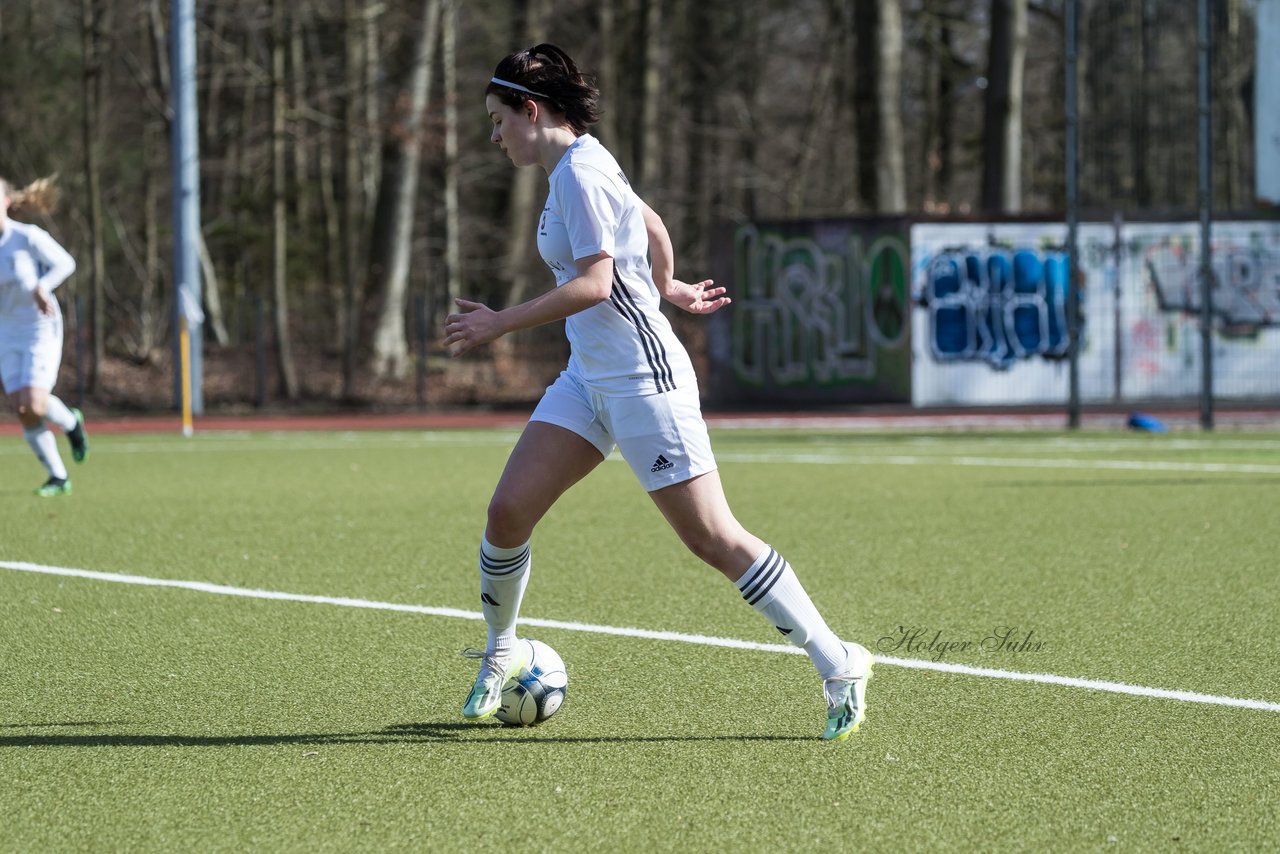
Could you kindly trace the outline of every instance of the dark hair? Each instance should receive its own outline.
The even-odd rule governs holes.
[[[486,95],[492,94],[509,107],[517,109],[532,98],[539,98],[557,112],[562,113],[575,134],[580,136],[600,118],[599,91],[592,80],[580,72],[573,60],[559,47],[545,43],[510,54],[497,65],[493,77],[526,87],[532,94],[492,82],[486,87]]]

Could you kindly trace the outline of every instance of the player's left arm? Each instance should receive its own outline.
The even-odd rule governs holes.
[[[661,297],[684,310],[696,314],[709,314],[730,303],[731,299],[725,295],[725,287],[713,287],[714,281],[709,279],[694,283],[687,283],[674,278],[674,252],[669,234],[660,216],[647,205],[642,203],[643,218],[648,236],[652,277]]]
[[[51,317],[55,311],[55,304],[51,292],[73,274],[77,266],[74,259],[51,235],[41,229],[33,229],[29,236],[31,246],[42,274],[34,281],[33,298],[40,313]]]

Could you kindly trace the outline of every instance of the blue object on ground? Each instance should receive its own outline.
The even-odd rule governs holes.
[[[1139,431],[1157,433],[1164,433],[1168,432],[1167,426],[1158,419],[1153,416],[1135,412],[1131,413],[1127,421],[1127,426],[1131,429]]]

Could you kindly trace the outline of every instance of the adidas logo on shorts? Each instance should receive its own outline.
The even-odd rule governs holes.
[[[654,473],[672,468],[674,464],[668,460],[663,455],[659,455],[652,466],[651,471]]]

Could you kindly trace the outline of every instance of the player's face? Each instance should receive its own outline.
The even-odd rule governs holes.
[[[494,125],[489,140],[498,145],[517,167],[537,163],[534,148],[534,123],[529,115],[527,103],[520,108],[514,109],[506,105],[493,95],[487,95],[486,100],[486,108]]]

